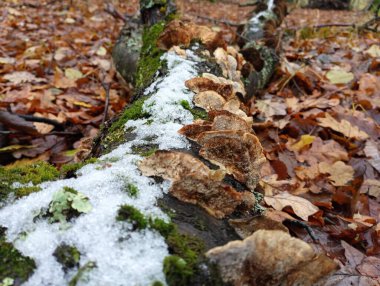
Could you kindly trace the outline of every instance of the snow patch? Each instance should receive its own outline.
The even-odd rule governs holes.
[[[250,29],[252,32],[256,32],[260,30],[261,25],[260,18],[263,17],[265,18],[269,16],[274,6],[274,0],[269,0],[267,6],[268,4],[268,6],[267,10],[262,11],[249,20],[250,24]]]
[[[24,285],[36,286],[67,285],[74,275],[75,271],[65,274],[52,254],[58,245],[64,243],[77,247],[81,254],[80,267],[91,261],[96,264],[96,268],[88,272],[86,281],[80,281],[78,285],[96,286],[101,285],[150,285],[154,280],[165,281],[162,269],[164,257],[168,255],[167,246],[163,238],[156,231],[147,229],[133,232],[128,223],[116,221],[115,217],[120,206],[124,204],[132,205],[148,216],[158,217],[168,220],[167,216],[156,206],[156,202],[169,188],[169,182],[158,184],[150,178],[142,176],[136,165],[143,157],[132,154],[132,147],[141,144],[157,144],[160,149],[189,148],[187,140],[176,132],[184,125],[193,122],[193,116],[178,103],[182,100],[187,100],[191,104],[194,94],[186,89],[184,82],[197,75],[196,65],[200,60],[189,49],[187,60],[171,52],[165,53],[162,59],[167,61],[168,74],[151,85],[147,90],[152,95],[143,105],[144,110],[151,115],[149,119],[129,120],[125,127],[136,127],[135,132],[136,138],[121,145],[110,153],[101,157],[100,162],[87,165],[77,171],[79,177],[40,184],[41,191],[20,199],[0,209],[0,225],[7,227],[7,240],[13,242],[16,248],[25,255],[33,258],[37,265],[36,271]],[[61,229],[59,224],[49,224],[46,219],[32,220],[41,208],[48,206],[54,194],[65,186],[73,188],[87,196],[93,208],[89,213],[83,214],[73,221],[69,229]],[[131,198],[125,190],[125,182],[135,184],[140,192],[136,198]]]

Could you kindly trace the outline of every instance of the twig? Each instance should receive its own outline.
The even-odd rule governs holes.
[[[105,83],[103,82],[101,83],[106,93],[106,98],[104,110],[104,113],[102,121],[102,125],[104,125],[104,124],[107,119],[109,105],[110,97],[110,83]]]
[[[62,135],[60,136],[67,135],[79,135],[82,133],[78,132],[62,131],[54,131],[44,134],[38,134],[33,136],[36,137],[41,137],[51,135]],[[0,129],[0,135],[18,134],[24,134],[24,132],[18,131],[1,131]]]
[[[16,114],[20,117],[26,120],[27,121],[44,123],[52,125],[57,128],[61,130],[65,129],[64,128],[64,125],[61,123],[55,120],[50,119],[41,117],[39,117],[31,115],[28,115]]]
[[[226,20],[222,20],[216,19],[209,17],[195,14],[191,13],[189,13],[189,14],[198,18],[199,18],[210,21],[210,22],[214,22],[221,23],[231,26],[233,26],[237,27],[246,24],[244,23],[239,23],[233,22]]]
[[[120,12],[115,9],[114,5],[113,5],[110,3],[106,3],[105,6],[104,11],[106,12],[115,18],[118,19],[122,20],[125,24],[128,20],[127,17],[126,17],[120,13]]]
[[[307,232],[314,242],[318,242],[318,239],[316,238],[312,229],[309,225],[304,222],[299,221],[297,220],[285,219],[284,222],[286,222],[290,224],[294,224],[292,225],[297,226],[304,228]]]

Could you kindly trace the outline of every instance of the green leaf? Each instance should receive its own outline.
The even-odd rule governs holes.
[[[344,70],[339,69],[335,69],[328,72],[327,72],[326,76],[332,84],[346,84],[350,82],[354,79],[354,77],[353,73],[344,71]]]

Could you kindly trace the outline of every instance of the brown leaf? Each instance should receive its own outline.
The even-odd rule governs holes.
[[[271,196],[265,196],[264,199],[266,203],[272,207],[277,210],[282,210],[286,207],[291,207],[296,215],[306,221],[308,221],[309,216],[315,214],[320,209],[314,205],[307,200],[303,198],[296,196],[290,194],[286,192],[270,197]]]
[[[15,84],[20,84],[26,82],[35,82],[37,83],[46,82],[46,80],[42,78],[38,78],[29,72],[25,71],[16,71],[12,73],[4,75],[3,78]]]
[[[376,170],[380,172],[380,157],[379,144],[372,140],[368,140],[366,143],[364,150],[366,156],[370,158],[368,161]]]
[[[345,186],[349,181],[353,180],[354,170],[350,165],[346,165],[341,161],[337,161],[332,165],[328,163],[324,162],[319,163],[318,165],[320,173],[326,174],[327,173],[331,175],[327,178],[329,178],[334,186]]]
[[[358,127],[354,126],[348,121],[343,119],[340,122],[334,119],[330,114],[326,113],[325,114],[325,118],[318,118],[319,124],[320,126],[325,127],[331,128],[333,130],[343,134],[344,135],[350,138],[355,138],[359,140],[365,140],[369,137],[367,133],[363,131],[361,131]]]

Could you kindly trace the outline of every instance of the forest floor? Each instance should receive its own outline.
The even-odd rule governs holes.
[[[294,224],[288,226],[294,235],[310,243],[341,263],[344,270],[339,285],[348,285],[353,281],[367,285],[379,285],[380,265],[380,54],[379,33],[357,28],[372,16],[368,13],[345,11],[330,11],[303,9],[293,9],[285,20],[279,32],[282,38],[278,48],[281,65],[265,93],[249,102],[250,111],[255,120],[254,129],[263,146],[267,161],[262,171],[261,187],[267,205],[273,207],[284,218],[304,220],[312,230],[312,236],[303,228]],[[0,125],[0,164],[14,163],[21,164],[43,160],[48,161],[58,166],[84,157],[90,148],[92,139],[98,134],[101,123],[121,111],[127,102],[131,93],[130,85],[119,80],[111,63],[111,49],[124,22],[105,11],[104,1],[41,1],[13,0],[0,3],[0,112],[0,122],[13,121],[13,125],[8,124]],[[185,19],[212,26],[223,31],[224,36],[231,44],[237,40],[236,26],[249,17],[252,8],[239,6],[243,1],[219,1],[215,3],[197,0],[179,0],[178,5]],[[122,14],[135,15],[138,1],[129,1],[112,1],[114,8]],[[31,123],[11,114],[31,115],[53,120],[60,124]],[[109,105],[105,113],[106,97],[109,97]],[[313,206],[318,206],[320,210],[316,214]]]

